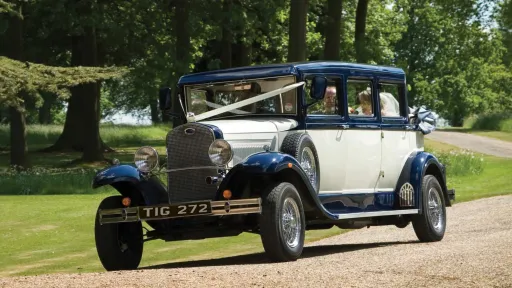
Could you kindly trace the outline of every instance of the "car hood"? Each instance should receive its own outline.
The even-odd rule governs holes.
[[[277,132],[286,131],[297,127],[298,123],[296,120],[283,118],[259,118],[257,119],[231,119],[223,120],[201,121],[200,123],[211,125],[218,127],[224,134],[237,134],[260,133],[273,133]]]

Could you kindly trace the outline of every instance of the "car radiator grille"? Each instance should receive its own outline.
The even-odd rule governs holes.
[[[215,176],[218,174],[211,161],[208,155],[208,151],[209,147],[215,138],[212,130],[208,127],[204,125],[193,123],[189,123],[177,127],[168,133],[166,141],[167,149],[167,169],[171,170],[174,169],[188,168],[189,169],[168,172],[168,190],[170,203],[179,202],[203,200],[213,200],[217,189],[215,185],[207,185],[204,179],[208,176]],[[185,134],[185,130],[190,131],[194,128],[194,133],[190,135]]]

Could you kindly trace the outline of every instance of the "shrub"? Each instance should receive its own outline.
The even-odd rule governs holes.
[[[489,114],[469,117],[465,122],[464,127],[479,130],[487,130],[508,132],[512,132],[512,113],[497,113],[495,114]]]
[[[104,189],[92,190],[91,183],[96,171],[92,169],[75,168],[71,169],[57,169],[35,168],[29,170],[18,172],[13,168],[4,172],[0,173],[0,195],[46,195],[69,194],[88,194],[104,192]]]
[[[448,152],[444,152],[428,151],[436,156],[441,163],[446,166],[446,172],[447,176],[457,176],[474,175],[478,175],[482,173],[484,169],[484,160],[482,156],[475,155],[475,153],[471,151],[467,150],[461,150],[459,151],[453,150]]]

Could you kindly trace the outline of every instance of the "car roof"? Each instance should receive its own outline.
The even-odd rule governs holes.
[[[179,80],[178,84],[186,84],[225,81],[235,81],[250,78],[256,78],[273,77],[291,75],[297,75],[301,73],[314,72],[321,72],[324,70],[345,70],[393,75],[394,77],[405,78],[405,72],[400,68],[387,66],[364,64],[335,61],[310,61],[306,62],[300,62],[276,64],[271,64],[248,66],[216,70],[204,72],[194,73],[182,76]]]

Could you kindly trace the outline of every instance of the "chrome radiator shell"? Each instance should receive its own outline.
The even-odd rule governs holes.
[[[205,180],[207,176],[214,176],[218,174],[218,169],[214,167],[208,155],[208,151],[211,144],[216,138],[212,129],[206,125],[195,123],[188,123],[175,128],[168,133],[166,138],[167,160],[167,169],[171,171],[167,172],[169,203],[203,200],[214,200],[217,189],[216,185],[208,185]],[[180,170],[172,171],[174,169],[184,169]]]

